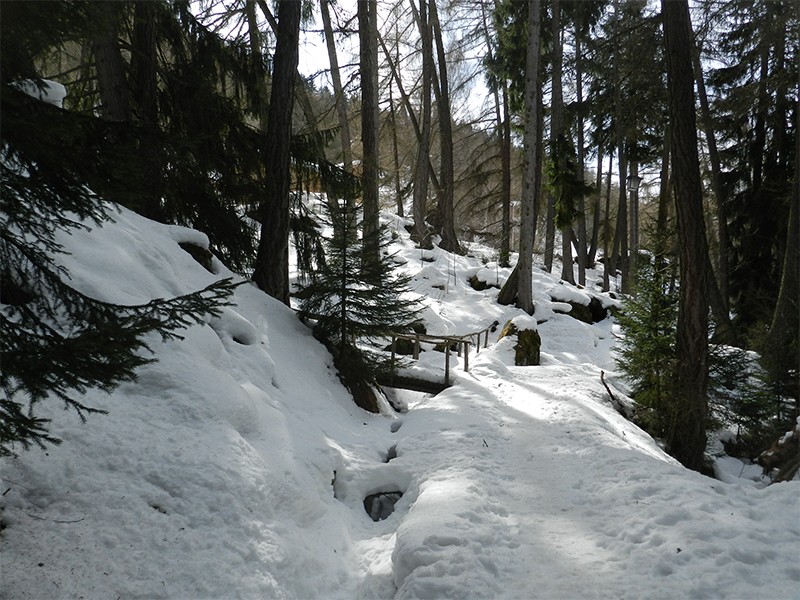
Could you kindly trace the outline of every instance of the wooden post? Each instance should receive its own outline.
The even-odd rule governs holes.
[[[419,334],[415,334],[415,341],[414,345],[413,358],[418,361],[419,357],[420,345],[420,341]]]
[[[464,355],[464,368],[465,372],[469,372],[469,351],[470,341],[465,341],[464,344],[465,348]]]
[[[450,346],[448,342],[445,351],[446,356],[445,369],[445,387],[449,387],[450,383],[449,376],[450,352]]]
[[[485,331],[485,339],[484,348],[489,346],[488,345],[489,330],[488,327]]]
[[[479,332],[477,335],[477,342],[476,349],[476,353],[478,353],[480,352],[481,344],[481,337]]]

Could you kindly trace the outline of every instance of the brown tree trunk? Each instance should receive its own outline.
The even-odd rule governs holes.
[[[422,109],[420,135],[414,177],[413,204],[414,229],[412,237],[418,243],[420,247],[429,249],[433,247],[426,222],[429,171],[431,118],[431,99],[433,67],[432,38],[428,17],[427,0],[420,0],[418,20],[422,45],[422,75],[421,98]]]
[[[111,3],[98,4],[97,10],[101,21],[100,32],[93,38],[92,45],[95,57],[95,63],[101,100],[101,113],[104,118],[113,121],[129,121],[131,116],[130,105],[130,96],[124,61],[121,53],[119,41],[119,23],[121,16],[122,5]]]
[[[441,248],[450,252],[459,254],[463,253],[455,231],[454,200],[454,175],[452,122],[449,86],[445,52],[437,8],[435,0],[429,0],[430,22],[437,53],[437,57],[439,77],[440,97],[437,103],[439,122],[440,148],[441,157],[440,174],[440,183],[442,191],[440,199],[440,208],[442,220],[441,229]]]
[[[265,197],[261,208],[262,224],[260,240],[252,279],[263,291],[284,303],[289,304],[288,248],[289,226],[290,159],[289,146],[292,130],[292,116],[294,100],[294,86],[299,54],[300,3],[293,0],[281,0],[278,9],[277,45],[273,59],[273,70],[265,153],[265,170],[270,175],[266,180]]]
[[[134,6],[134,22],[132,39],[131,66],[131,82],[132,98],[139,119],[146,129],[148,138],[145,144],[152,149],[144,157],[143,176],[145,184],[141,186],[142,215],[154,220],[164,220],[164,212],[161,205],[163,190],[161,170],[162,160],[160,149],[157,96],[156,33],[156,19],[158,4],[142,0],[137,0]]]
[[[358,0],[358,11],[362,105],[362,167],[363,217],[364,261],[376,263],[380,260],[378,235],[379,227],[379,146],[378,142],[379,120],[377,31],[377,0]]]
[[[540,79],[539,74],[540,51],[541,5],[539,0],[531,0],[529,4],[527,51],[525,78],[525,115],[523,140],[524,148],[524,160],[522,210],[520,222],[520,235],[519,256],[516,268],[517,274],[517,306],[529,314],[533,314],[534,310],[532,283],[532,260],[537,212],[537,194],[539,176],[537,172],[538,160],[538,135],[540,105],[539,98]]]
[[[693,41],[689,11],[688,0],[661,0],[668,81],[669,113],[673,136],[672,153],[678,236],[680,249],[680,294],[677,333],[675,387],[672,410],[673,421],[665,439],[669,452],[689,469],[699,470],[703,468],[706,443],[708,357],[708,260],[703,213],[699,157],[697,147],[697,127],[691,54]]]
[[[342,83],[330,16],[330,0],[321,0],[320,4],[322,20],[326,43],[330,66],[335,102],[339,125],[340,140],[342,149],[342,158],[345,170],[352,171],[352,161],[351,140],[347,110],[347,101]]]

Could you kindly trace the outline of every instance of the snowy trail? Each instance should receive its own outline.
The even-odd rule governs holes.
[[[611,319],[591,326],[556,312],[553,295],[586,296],[538,270],[534,274],[543,366],[515,367],[508,339],[470,356],[470,373],[453,359],[454,386],[439,395],[412,401],[406,414],[371,415],[357,408],[337,377],[329,355],[291,311],[247,284],[236,289],[236,303],[215,319],[187,330],[183,340],[152,344],[159,362],[142,368],[139,378],[108,395],[90,390],[84,402],[110,412],[84,424],[54,401],[42,402],[40,416],[49,418],[63,445],[0,460],[0,561],[3,597],[35,600],[69,598],[255,599],[262,598],[349,600],[436,598],[550,600],[585,598],[797,599],[800,594],[800,510],[797,481],[765,488],[764,482],[733,475],[723,483],[687,471],[665,456],[652,439],[612,410],[598,376],[602,367],[613,381]],[[134,303],[199,289],[230,273],[220,264],[212,275],[177,246],[182,240],[208,246],[204,235],[186,228],[159,225],[121,208],[114,222],[65,237],[65,261],[76,287],[105,301]],[[477,330],[496,320],[503,324],[519,312],[496,303],[493,291],[475,292],[464,282],[476,272],[499,282],[511,272],[466,256],[441,258],[415,280],[432,334]],[[377,523],[368,514],[363,500],[376,492],[403,492],[390,515]],[[402,229],[396,245],[412,270],[419,267],[419,254]],[[441,371],[442,355],[427,351],[418,368]],[[456,270],[459,284],[431,287],[451,280]]]

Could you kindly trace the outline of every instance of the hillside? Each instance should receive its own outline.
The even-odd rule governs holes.
[[[0,461],[2,523],[0,554],[3,598],[329,598],[542,598],[796,598],[800,584],[800,481],[767,487],[756,468],[726,458],[718,462],[720,481],[684,469],[614,409],[599,377],[602,369],[621,399],[625,387],[614,375],[615,324],[611,318],[590,326],[562,313],[569,307],[559,300],[588,296],[538,269],[534,274],[536,317],[543,342],[541,367],[514,367],[512,343],[491,333],[489,347],[471,355],[469,372],[455,356],[454,385],[435,397],[397,391],[392,400],[408,409],[375,416],[357,409],[338,380],[329,356],[292,311],[245,282],[221,317],[187,330],[182,341],[151,342],[159,362],[143,368],[137,380],[109,394],[90,392],[85,404],[110,411],[107,416],[91,416],[86,424],[54,403],[40,405],[63,444]],[[177,243],[208,244],[203,234],[181,227],[160,225],[123,209],[112,223],[60,239],[71,254],[61,257],[77,289],[103,300],[131,304],[190,292],[231,274],[218,262],[210,274]],[[469,258],[413,248],[400,220],[385,216],[398,236],[393,247],[426,307],[424,317],[430,333],[468,333],[521,315],[494,302],[498,289],[476,292],[466,281],[472,274],[489,283],[502,282],[509,272],[493,265],[490,251],[474,246]],[[440,375],[444,355],[428,350],[416,369]],[[389,513],[390,500],[398,500],[386,518],[375,522],[366,511]],[[378,492],[384,501],[365,507],[365,498]]]

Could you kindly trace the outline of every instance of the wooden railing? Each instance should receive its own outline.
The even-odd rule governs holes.
[[[445,362],[445,387],[450,387],[450,356],[452,345],[456,346],[457,356],[464,358],[464,371],[469,372],[469,352],[473,342],[476,347],[476,353],[480,352],[482,338],[484,349],[488,346],[489,332],[495,330],[497,326],[496,322],[480,331],[457,336],[451,335],[438,336],[412,333],[391,333],[391,372],[393,377],[395,372],[396,352],[396,340],[408,340],[413,342],[412,359],[419,360],[420,344],[425,343],[444,346]]]

